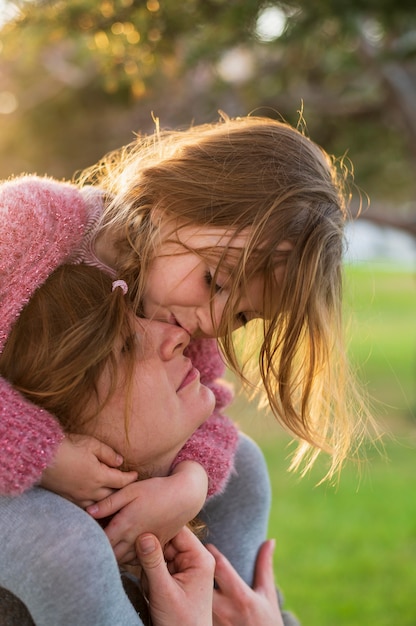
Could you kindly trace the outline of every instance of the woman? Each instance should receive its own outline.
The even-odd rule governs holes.
[[[200,383],[198,373],[182,353],[190,339],[183,330],[163,324],[135,318],[121,288],[111,291],[112,280],[94,268],[64,267],[54,274],[36,294],[24,310],[13,328],[1,357],[1,372],[20,391],[45,408],[53,406],[66,432],[99,432],[104,441],[112,438],[125,455],[125,463],[139,470],[142,476],[167,473],[175,455],[192,433],[210,414],[214,404],[213,393]],[[59,615],[59,607],[65,605],[58,577],[54,574],[57,593],[51,597],[48,585],[42,585],[42,559],[47,561],[43,575],[50,584],[53,569],[49,562],[59,544],[54,547],[52,538],[51,555],[35,555],[32,550],[28,557],[36,566],[35,579],[16,580],[17,588],[6,578],[14,572],[12,563],[7,574],[2,570],[2,583],[26,602],[35,622],[44,623],[44,612],[52,600],[55,610],[55,623],[87,623],[89,610],[87,606],[80,617]],[[29,507],[33,506],[33,516],[44,520],[44,532],[54,528],[53,506],[63,513],[66,504],[57,497],[35,490],[21,497]],[[101,548],[97,550],[90,544],[92,569],[115,564],[110,545],[103,551],[99,525],[93,522],[97,527],[96,536]],[[71,589],[75,603],[81,603],[86,591]],[[86,536],[91,540],[90,518],[80,510],[85,519]],[[54,556],[53,560],[59,571],[69,567]],[[74,408],[79,421],[76,425],[70,416]],[[14,517],[15,527],[28,516]],[[13,560],[21,566],[22,555],[16,554]],[[7,550],[7,537],[2,536],[2,547]],[[34,588],[38,599],[34,607],[32,601]],[[73,541],[82,545],[82,537],[76,536]],[[98,614],[91,623],[102,623]],[[135,412],[126,413],[129,402]],[[17,500],[9,500],[12,511]],[[94,612],[97,599],[91,598]],[[126,377],[131,381],[125,392]],[[100,570],[99,580],[107,579]],[[106,603],[116,606],[108,596]],[[30,545],[34,537],[29,529]],[[74,559],[79,551],[74,545]],[[149,388],[154,393],[149,397]]]
[[[125,293],[125,284],[115,281],[98,269],[81,266],[60,266],[35,293],[11,330],[0,358],[0,373],[24,396],[57,416],[66,432],[91,434],[123,453],[125,470],[135,469],[141,477],[167,475],[174,459],[184,443],[212,412],[215,401],[213,392],[201,384],[198,372],[183,352],[189,342],[189,335],[179,327],[135,317]],[[7,570],[1,568],[0,583],[20,598],[27,606],[35,622],[41,624],[102,624],[106,623],[129,624],[140,623],[122,591],[111,547],[99,526],[80,508],[77,513],[86,529],[85,538],[67,533],[65,537],[59,534],[65,509],[74,505],[39,488],[27,492],[17,498],[4,498],[0,502],[1,517],[10,516],[9,536],[2,535],[0,563],[8,563]],[[37,553],[36,532],[51,533],[50,551]],[[63,541],[73,543],[73,561],[62,563],[58,558]],[[282,624],[275,593],[267,609],[272,624]],[[21,548],[17,554],[8,552],[8,545],[16,545],[16,533],[22,536]],[[95,586],[87,587],[92,573],[103,589],[97,598]],[[86,560],[79,555],[87,548],[91,569],[79,568]],[[75,588],[72,580],[75,567],[79,576]],[[33,520],[32,528],[27,528],[28,518]],[[22,560],[27,564],[22,578]],[[200,624],[208,623],[202,613]],[[204,602],[212,591],[207,588]]]

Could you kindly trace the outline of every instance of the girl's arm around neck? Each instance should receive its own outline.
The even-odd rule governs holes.
[[[40,481],[43,470],[51,463],[64,436],[63,432],[59,424],[50,414],[27,401],[10,386],[5,380],[0,378],[0,447],[1,451],[0,464],[0,495],[19,495]]]
[[[22,176],[0,184],[0,351],[2,350],[12,326],[33,293],[59,265],[65,261],[82,239],[87,217],[86,206],[78,189],[70,184],[35,176]],[[60,426],[52,416],[31,404],[15,393],[5,381],[1,379],[0,390],[0,446],[1,452],[0,489],[2,493],[20,493],[38,481],[44,468],[50,463],[63,436]]]
[[[233,422],[222,413],[223,409],[232,402],[233,392],[230,386],[221,379],[225,371],[225,366],[215,339],[192,340],[185,353],[191,359],[194,366],[200,371],[202,383],[206,385],[213,391],[216,401],[214,412],[206,422],[202,424],[185,444],[174,461],[173,468],[183,461],[195,461],[203,466],[209,478],[208,497],[222,492],[225,488],[234,466],[234,458],[238,442],[238,430]]]
[[[238,442],[238,430],[232,421],[215,410],[208,420],[203,424],[199,428],[185,444],[177,456],[173,464],[172,469],[184,461],[195,461],[203,467],[208,476],[208,498],[224,490],[234,465],[234,458]]]

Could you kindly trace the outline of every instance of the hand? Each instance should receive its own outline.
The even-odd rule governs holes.
[[[248,586],[240,577],[227,559],[212,545],[206,546],[216,560],[215,579],[219,589],[214,590],[213,607],[213,626],[284,626],[277,597],[273,571],[273,561],[274,541],[270,540],[263,543],[259,551],[256,563],[253,590]]]
[[[41,486],[62,496],[83,508],[111,494],[114,489],[119,489],[138,479],[137,472],[123,472],[116,468],[123,463],[123,458],[107,445],[90,436],[84,435],[67,435],[60,445],[52,465],[44,470],[41,480]]]
[[[135,543],[138,536],[145,532],[150,532],[157,536],[163,547],[185,525],[199,513],[205,501],[208,485],[208,480],[205,470],[196,462],[186,461],[179,464],[170,476],[152,478],[133,483],[112,494],[105,499],[86,509],[96,520],[114,515],[105,529],[119,564],[137,564]]]
[[[138,537],[136,544],[137,555],[145,577],[144,586],[147,591],[150,612],[154,626],[212,626],[212,608],[214,559],[188,528],[183,528],[172,540],[167,547],[164,556],[160,543],[153,534],[145,534]]]

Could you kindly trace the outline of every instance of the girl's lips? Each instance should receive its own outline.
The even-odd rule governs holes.
[[[186,327],[181,324],[173,314],[170,314],[169,321],[169,323],[174,325],[179,326],[185,330],[190,336],[192,336],[192,332]]]
[[[173,314],[170,314],[169,316],[168,323],[173,325],[180,326],[176,318]]]
[[[199,379],[200,373],[196,368],[192,366],[181,383],[177,390],[177,392],[178,392],[196,380]]]

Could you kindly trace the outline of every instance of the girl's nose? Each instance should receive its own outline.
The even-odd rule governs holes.
[[[212,337],[217,337],[217,330],[222,320],[226,303],[226,298],[215,297],[212,307],[209,302],[205,306],[197,308],[197,316],[199,329],[205,336]]]

